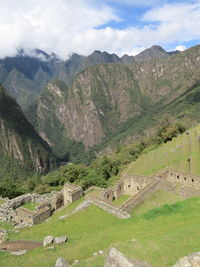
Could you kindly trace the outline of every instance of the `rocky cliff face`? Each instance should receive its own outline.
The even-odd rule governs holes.
[[[49,83],[36,103],[30,107],[26,114],[42,137],[51,145],[57,145],[55,140],[59,140],[65,137],[83,143],[86,149],[100,143],[103,139],[116,132],[120,129],[127,130],[131,127],[137,127],[141,119],[147,119],[148,123],[152,120],[154,114],[166,109],[168,105],[190,91],[200,83],[200,45],[182,53],[169,57],[169,54],[163,59],[151,60],[143,62],[136,62],[125,65],[117,63],[107,64],[99,64],[94,67],[89,68],[78,74],[68,89],[63,83],[55,82]],[[140,128],[140,133],[144,130],[147,123],[143,122],[143,124]]]
[[[48,171],[54,167],[56,163],[53,155],[49,147],[35,131],[33,127],[27,120],[23,114],[21,108],[17,105],[16,101],[7,94],[4,88],[0,85],[0,148],[1,148],[0,152],[1,156],[8,156],[16,160],[23,166],[30,169],[34,169],[38,172],[44,173]]]
[[[31,121],[35,124],[40,135],[51,145],[52,141],[51,134],[47,134],[47,128],[45,131],[45,125],[50,119],[49,117],[53,118],[54,124],[58,124],[62,134],[63,135],[78,142],[82,142],[86,149],[97,144],[106,136],[117,129],[125,121],[141,113],[142,107],[146,100],[145,96],[141,94],[136,81],[132,78],[132,74],[128,68],[122,65],[116,64],[103,64],[80,73],[74,81],[69,89],[65,87],[59,82],[53,82],[49,84],[35,105],[30,108],[26,114]],[[55,133],[57,126],[56,129],[51,128]]]
[[[144,61],[159,58],[169,57],[170,54],[158,46],[153,46],[153,47],[142,52],[135,57],[126,55],[121,58],[114,54],[108,54],[107,52],[95,51],[90,56],[82,56],[74,53],[68,60],[64,61],[59,59],[56,55],[52,54],[50,55],[40,50],[34,50],[32,56],[25,55],[22,49],[16,57],[10,57],[0,60],[0,82],[7,88],[10,93],[24,109],[35,99],[40,95],[41,91],[51,80],[56,78],[64,81],[69,86],[70,86],[76,75],[87,68],[93,66],[103,63],[123,63],[125,64],[137,61]]]

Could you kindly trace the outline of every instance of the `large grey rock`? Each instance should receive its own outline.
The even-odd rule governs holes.
[[[46,246],[51,244],[52,242],[53,244],[54,237],[50,235],[51,236],[46,236],[43,241],[43,246]]]
[[[58,258],[54,267],[66,267],[70,266],[69,262],[64,259],[60,257],[61,258]]]
[[[56,244],[60,244],[64,243],[68,240],[66,236],[61,236],[59,237],[55,237],[54,240],[55,245]]]
[[[131,260],[126,257],[120,252],[116,249],[115,248],[111,248],[107,256],[106,261],[104,267],[151,267],[151,265],[146,262],[134,260]]]
[[[194,253],[188,256],[186,256],[182,258],[178,261],[176,263],[173,267],[199,267],[200,265],[200,252],[196,252],[198,253]]]

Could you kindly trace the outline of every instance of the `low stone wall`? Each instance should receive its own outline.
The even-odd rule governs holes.
[[[120,209],[123,211],[128,212],[133,208],[137,206],[142,203],[146,199],[154,193],[158,188],[159,181],[157,180],[155,180],[136,195],[127,200],[127,201],[120,206]]]
[[[34,213],[32,220],[33,220],[33,224],[37,224],[42,222],[48,219],[51,215],[51,208],[46,206],[46,207],[40,210],[39,209],[35,215]]]
[[[195,196],[200,196],[200,190],[196,190],[188,187],[180,186],[178,192],[178,194],[184,198],[189,198]]]
[[[82,187],[81,189],[77,189],[77,190],[71,193],[71,201],[73,202],[79,199],[83,196],[83,192]]]
[[[121,210],[117,207],[106,202],[93,196],[88,196],[86,197],[88,201],[92,203],[92,204],[97,206],[109,213],[113,215],[118,218],[123,219],[128,218],[131,216],[126,212]]]

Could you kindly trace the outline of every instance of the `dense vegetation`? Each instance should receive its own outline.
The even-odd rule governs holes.
[[[158,147],[163,143],[167,142],[180,133],[183,133],[185,130],[184,126],[177,124],[172,124],[166,119],[162,124],[162,126],[158,129],[157,133],[154,137],[142,139],[136,144],[130,146],[119,148],[117,152],[109,156],[104,156],[93,160],[89,166],[82,164],[70,164],[62,166],[58,169],[49,173],[46,176],[40,177],[37,176],[30,179],[25,183],[23,183],[23,190],[28,191],[26,192],[34,191],[41,194],[49,192],[53,190],[60,190],[63,184],[67,182],[74,183],[78,184],[82,186],[84,190],[91,186],[107,187],[113,183],[119,178],[118,176],[123,169],[129,163],[136,160],[140,155],[152,150]]]
[[[60,190],[65,182],[80,184],[84,190],[91,186],[107,187],[116,181],[121,170],[129,163],[136,160],[140,155],[159,147],[162,143],[166,142],[186,130],[181,124],[171,124],[166,119],[154,137],[141,139],[139,142],[129,146],[119,148],[116,153],[109,156],[103,156],[92,161],[90,165],[78,164],[69,164],[62,166],[56,170],[49,173],[45,176],[41,176],[38,174],[34,173],[32,169],[29,170],[24,168],[12,159],[8,160],[8,158],[2,157],[0,163],[5,167],[0,170],[3,176],[0,185],[0,195],[9,197],[10,198],[17,196],[21,194],[34,191],[40,194],[51,192],[53,190]],[[21,181],[17,178],[21,176]]]

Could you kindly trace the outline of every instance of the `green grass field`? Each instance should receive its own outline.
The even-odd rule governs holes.
[[[38,204],[34,202],[28,202],[24,204],[20,207],[22,207],[25,208],[29,210],[33,211],[37,208]]]
[[[171,192],[161,191],[163,190],[157,190],[152,196],[145,200],[142,204],[135,208],[131,211],[131,215],[136,216],[144,213],[148,211],[162,206],[166,204],[172,204],[179,201],[183,200],[183,198]]]
[[[56,236],[67,235],[70,241],[63,245],[57,245],[54,251],[41,247],[29,252],[21,257],[11,256],[5,252],[0,252],[0,266],[8,267],[12,266],[17,267],[49,267],[54,265],[57,258],[62,256],[72,263],[76,258],[81,262],[76,266],[90,266],[92,267],[103,266],[104,256],[92,257],[93,253],[102,250],[106,253],[109,247],[115,247],[131,258],[142,260],[146,260],[154,266],[171,266],[181,257],[200,250],[199,244],[200,234],[200,197],[196,197],[149,211],[138,216],[134,216],[128,219],[120,220],[116,218],[95,206],[91,206],[86,209],[63,220],[59,220],[58,217],[68,213],[78,205],[83,200],[80,200],[67,207],[63,208],[55,213],[47,222],[25,229],[18,233],[11,233],[9,237],[12,240],[27,240],[42,241],[45,236],[50,235]]]
[[[131,174],[153,175],[160,170],[166,167],[171,167],[180,170],[184,171],[189,172],[191,167],[191,173],[195,174],[200,175],[200,145],[197,139],[198,136],[200,136],[200,125],[196,126],[196,127],[189,130],[189,134],[185,133],[177,137],[172,139],[173,140],[162,145],[156,149],[149,152],[145,153],[134,162],[131,163],[124,171],[124,173]],[[189,163],[188,161],[189,157],[191,160],[191,165],[189,168]]]

